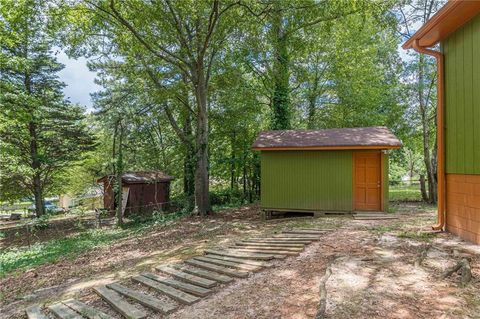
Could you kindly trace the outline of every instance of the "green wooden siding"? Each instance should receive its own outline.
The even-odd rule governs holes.
[[[352,170],[353,162],[352,151],[262,151],[261,156],[261,202],[262,208],[279,209],[306,210],[351,211],[352,207],[353,191]]]
[[[461,174],[480,174],[480,16],[478,16],[451,35],[441,44],[445,57],[445,112],[446,172]]]

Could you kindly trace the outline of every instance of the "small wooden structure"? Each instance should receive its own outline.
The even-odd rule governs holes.
[[[438,223],[432,227],[436,230],[447,230],[469,241],[480,244],[480,87],[480,1],[449,1],[403,45],[403,49],[413,49],[421,53],[433,56],[437,61],[437,139]],[[436,44],[440,44],[440,50],[435,49]]]
[[[170,183],[174,178],[160,171],[142,171],[140,172],[127,172],[122,175],[122,183],[121,187],[123,195],[123,207],[125,216],[132,214],[139,214],[150,213],[155,210],[165,210],[169,201]],[[110,211],[114,211],[116,207],[115,194],[114,195],[115,176],[108,175],[98,179],[97,183],[103,183],[104,193],[103,201],[104,203],[104,208]]]
[[[385,150],[399,148],[402,143],[385,127],[368,127],[366,128],[351,128],[316,130],[294,130],[261,132],[253,145],[253,149],[261,151],[261,208],[267,211],[310,212],[323,214],[325,212],[349,212],[358,210],[377,211],[385,211],[388,207],[388,155]]]

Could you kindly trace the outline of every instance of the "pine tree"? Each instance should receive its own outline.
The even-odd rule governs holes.
[[[60,173],[82,157],[83,153],[94,146],[93,137],[89,132],[84,120],[84,108],[74,105],[64,98],[62,90],[65,85],[58,78],[58,73],[64,66],[57,61],[52,52],[53,41],[47,32],[48,22],[45,2],[36,0],[13,1],[3,0],[0,9],[0,152],[0,198],[13,200],[29,196],[34,197],[37,217],[44,214],[44,196],[53,191]]]

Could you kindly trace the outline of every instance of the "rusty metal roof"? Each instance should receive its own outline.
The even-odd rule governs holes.
[[[161,171],[138,171],[136,172],[125,172],[122,176],[122,182],[127,183],[146,183],[161,182],[165,182],[173,180],[174,178]],[[113,175],[108,175],[99,179],[98,182],[100,182],[107,178],[113,177]]]
[[[330,149],[382,149],[397,148],[401,147],[402,143],[387,127],[380,126],[378,127],[344,128],[315,130],[285,130],[267,131],[261,132],[252,146],[254,150],[287,150]]]

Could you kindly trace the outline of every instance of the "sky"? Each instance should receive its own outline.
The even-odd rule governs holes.
[[[65,96],[73,103],[77,103],[86,107],[88,111],[93,110],[90,94],[101,89],[102,88],[94,83],[95,73],[88,70],[86,58],[70,59],[64,52],[60,51],[56,57],[59,62],[65,65],[65,67],[59,74],[60,80],[66,84],[64,91]]]

